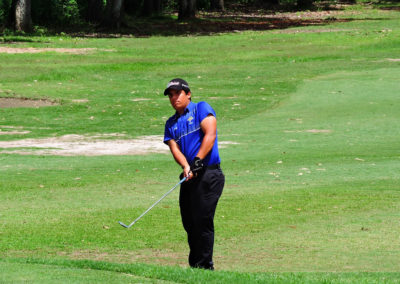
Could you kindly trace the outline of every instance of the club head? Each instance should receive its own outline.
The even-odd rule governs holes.
[[[122,222],[120,221],[117,222],[122,226],[126,228],[129,228],[129,226],[128,226]]]

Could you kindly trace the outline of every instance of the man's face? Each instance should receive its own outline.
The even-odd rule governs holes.
[[[184,110],[190,102],[191,93],[189,91],[186,95],[186,92],[183,90],[170,90],[168,95],[172,106],[178,113],[182,114]]]

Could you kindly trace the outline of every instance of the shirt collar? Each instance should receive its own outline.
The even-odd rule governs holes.
[[[191,101],[190,102],[188,105],[185,109],[182,115],[182,116],[188,112],[193,110],[194,109],[196,104]],[[180,113],[176,112],[174,116],[174,119],[177,120],[181,115],[178,114]]]

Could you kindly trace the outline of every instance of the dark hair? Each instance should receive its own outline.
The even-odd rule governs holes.
[[[187,93],[184,89],[183,92],[184,90],[186,95],[189,93],[191,93],[190,89]],[[189,99],[191,102],[191,95]]]

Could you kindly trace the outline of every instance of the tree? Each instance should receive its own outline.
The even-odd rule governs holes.
[[[260,7],[269,9],[273,9],[277,6],[279,6],[279,0],[255,0],[257,1],[253,2],[255,7]],[[296,1],[294,0],[289,0],[292,1]],[[285,2],[289,3],[288,1]]]
[[[179,12],[178,19],[181,20],[185,19],[194,18],[195,17],[196,5],[196,0],[179,0]]]
[[[3,23],[6,27],[14,29],[15,27],[15,12],[16,4],[17,0],[6,1],[2,1],[0,0],[0,9],[4,10],[3,11]]]
[[[297,7],[300,9],[308,9],[313,7],[313,4],[314,0],[297,0]]]
[[[122,14],[123,0],[114,0],[113,2],[112,11],[112,15],[113,23],[115,23],[118,29],[120,27],[122,16]]]
[[[31,0],[18,0],[16,1],[15,12],[15,29],[18,31],[30,32],[32,29],[31,8]]]
[[[225,10],[224,7],[224,0],[210,0],[210,6],[211,10],[219,11],[223,11]]]
[[[103,5],[103,0],[88,0],[87,3],[86,20],[90,22],[98,22],[100,21],[102,17]]]
[[[162,10],[162,4],[161,0],[144,0],[143,13],[146,16],[150,16],[159,14]]]
[[[279,2],[279,0],[266,0],[268,1],[264,1],[267,2],[268,5],[272,5],[273,6],[281,4]]]
[[[115,28],[120,28],[122,19],[123,12],[123,8],[124,0],[107,0],[106,7],[106,16],[103,22],[104,23],[108,26],[117,27]]]

